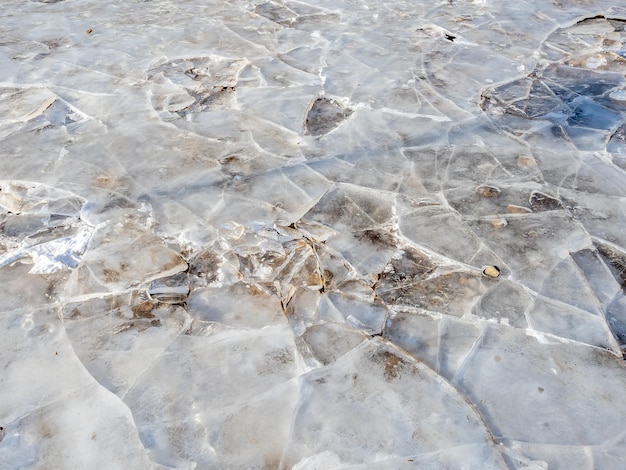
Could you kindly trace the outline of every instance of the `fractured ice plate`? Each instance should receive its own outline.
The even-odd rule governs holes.
[[[625,467],[626,235],[626,9],[609,0],[500,2],[267,1],[4,1],[0,16],[0,327],[0,468],[287,469],[621,469]]]

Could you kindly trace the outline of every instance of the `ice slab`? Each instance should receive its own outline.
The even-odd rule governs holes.
[[[624,390],[626,331],[626,8],[609,0],[556,2],[421,1],[184,1],[5,0],[0,13],[0,325],[0,468],[52,468],[401,469],[405,468],[622,469],[626,458]]]

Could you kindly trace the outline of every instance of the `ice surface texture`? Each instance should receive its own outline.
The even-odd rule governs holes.
[[[626,9],[608,1],[316,1],[183,1],[4,0],[0,14],[0,339],[0,468],[267,469],[626,469],[626,283]]]

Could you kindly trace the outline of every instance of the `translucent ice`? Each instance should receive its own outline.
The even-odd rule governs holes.
[[[625,354],[626,348],[626,9],[610,0],[498,2],[476,1],[184,1],[4,0],[0,14],[0,340],[0,468],[363,469],[446,468],[499,469],[623,469],[626,456]]]

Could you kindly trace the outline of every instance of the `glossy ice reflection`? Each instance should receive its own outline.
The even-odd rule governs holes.
[[[496,3],[490,2],[172,2],[160,0],[105,4],[88,0],[3,2],[0,53],[0,272],[1,285],[0,468],[254,468],[275,469],[524,468],[621,469],[625,462],[626,236],[626,9],[605,1]]]

